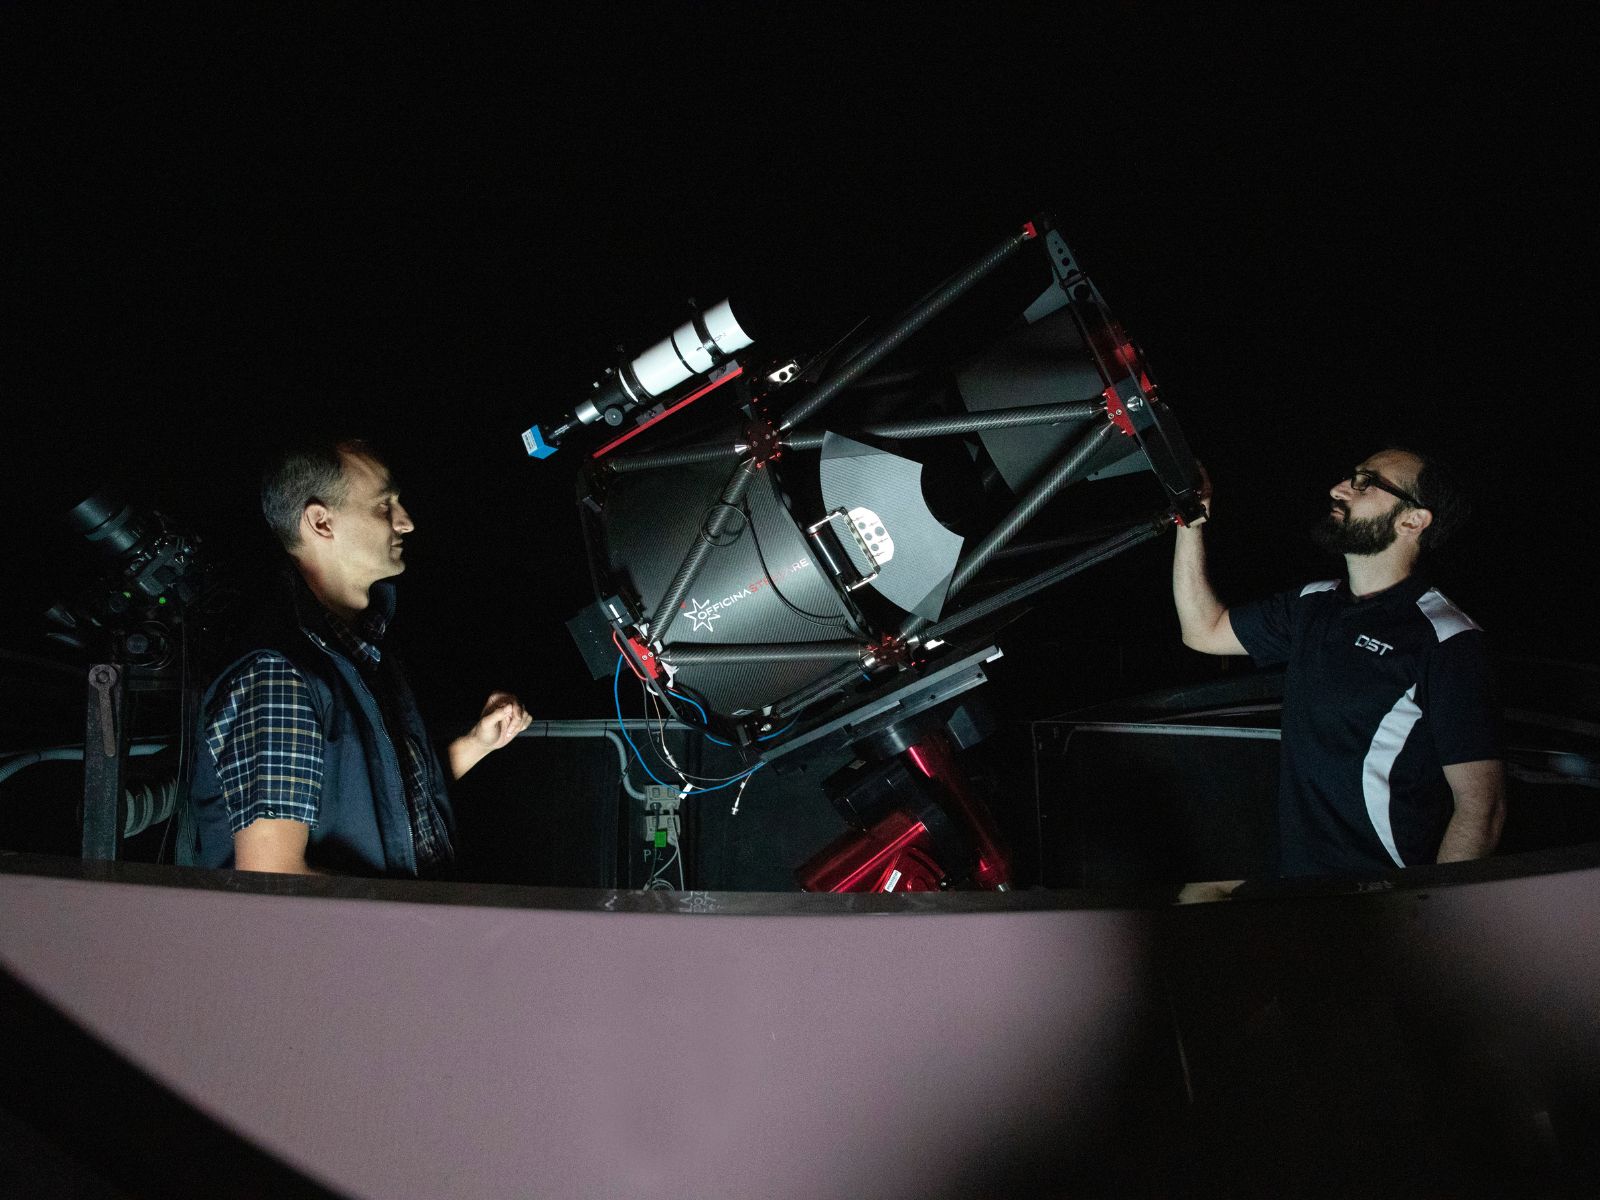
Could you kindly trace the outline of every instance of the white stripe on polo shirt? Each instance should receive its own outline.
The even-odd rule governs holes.
[[[1394,838],[1391,816],[1391,791],[1390,778],[1393,767],[1410,734],[1423,714],[1415,699],[1416,686],[1414,683],[1399,699],[1379,724],[1363,763],[1362,782],[1364,801],[1373,828],[1386,850],[1397,866],[1402,867],[1406,865],[1398,851]]]
[[[1456,634],[1481,628],[1471,618],[1436,589],[1430,589],[1416,600],[1418,607],[1432,624],[1439,642],[1443,643]]]

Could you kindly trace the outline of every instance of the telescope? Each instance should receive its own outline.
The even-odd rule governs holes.
[[[578,476],[578,509],[597,604],[569,624],[596,677],[636,675],[652,707],[741,752],[748,768],[727,785],[790,755],[847,747],[871,767],[827,786],[852,832],[796,872],[802,886],[824,891],[1008,885],[1008,857],[983,806],[963,781],[959,753],[981,738],[983,707],[971,693],[1003,650],[996,635],[1050,587],[1200,516],[1199,469],[1147,363],[1048,218],[1038,216],[1014,231],[891,320],[804,362],[756,346],[726,300],[610,372],[560,423],[523,434],[530,454],[543,458],[585,426],[607,426],[607,440],[588,449]],[[1148,480],[1138,506],[1089,536],[1022,543],[1023,530],[1059,524],[1057,499],[1068,487],[1126,475]],[[1015,562],[1049,558],[1015,579]],[[999,288],[984,311],[978,294]]]

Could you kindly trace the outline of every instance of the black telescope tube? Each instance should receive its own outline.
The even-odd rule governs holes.
[[[1105,411],[1099,401],[1076,402],[993,410],[959,416],[923,418],[874,424],[857,432],[870,436],[890,438],[927,438],[999,429],[1090,420]],[[742,443],[694,444],[680,449],[614,457],[604,465],[620,475],[656,469],[704,464],[738,456],[749,448]],[[784,438],[781,445],[788,449],[811,450],[820,448],[825,434],[819,431],[794,433]],[[844,436],[853,436],[853,431],[844,431]]]
[[[697,465],[737,457],[745,453],[748,447],[742,443],[722,443],[687,446],[677,450],[662,451],[615,457],[605,461],[604,465],[614,472],[622,474],[639,472],[654,469]]]
[[[1089,546],[1126,531],[1130,526],[1124,521],[1102,524],[1057,537],[1036,541],[1015,540],[996,553],[991,561],[1039,554],[1049,551],[1064,551]],[[1171,521],[1170,514],[1163,514],[1162,519]]]
[[[1100,401],[1087,401],[994,410],[957,416],[924,418],[893,422],[881,422],[864,430],[871,435],[889,438],[933,437],[998,429],[1089,420],[1103,415],[1104,409]]]
[[[893,328],[863,349],[835,374],[819,383],[815,389],[778,423],[779,432],[790,430],[805,421],[940,312],[1006,261],[1034,236],[1028,232],[1019,232],[1001,243],[902,315]]]
[[[650,635],[661,640],[666,622],[672,618],[684,595],[693,582],[717,538],[730,518],[730,514],[739,511],[739,506],[754,479],[758,464],[752,459],[746,459],[735,468],[723,490],[719,502],[710,512],[657,608],[650,618]]]
[[[1104,409],[1099,401],[1076,402],[995,410],[958,416],[921,418],[879,423],[855,431],[868,436],[909,439],[938,437],[998,429],[1086,421],[1103,415]],[[804,431],[785,437],[782,444],[786,449],[809,450],[820,448],[826,434],[820,431]],[[854,436],[853,431],[841,431],[843,436]]]
[[[1108,439],[1117,434],[1117,427],[1108,421],[1087,434],[1052,468],[1033,485],[1012,511],[967,554],[957,566],[946,594],[947,600],[958,594],[1011,538],[1059,491],[1082,475],[1087,464]],[[908,637],[924,629],[929,623],[926,618],[912,616],[901,626],[900,637]]]
[[[859,665],[866,646],[860,642],[823,641],[810,643],[758,643],[739,645],[716,646],[678,643],[664,648],[663,657],[675,667],[752,663],[779,663],[836,662],[851,664],[853,669]]]
[[[924,632],[925,641],[947,637],[956,630],[1013,604],[1102,562],[1159,536],[1172,526],[1171,518],[1163,514],[1089,547],[1071,558],[1009,588],[943,618]]]
[[[852,681],[860,679],[864,671],[859,661],[837,667],[809,685],[785,698],[775,706],[773,716],[779,719],[787,718],[816,701],[835,692]]]

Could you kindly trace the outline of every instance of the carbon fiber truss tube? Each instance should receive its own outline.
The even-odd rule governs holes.
[[[1010,409],[1000,409],[960,416],[927,418],[878,423],[860,430],[841,432],[848,437],[862,435],[878,437],[914,439],[980,432],[997,429],[1086,421],[1102,415],[1104,410],[1099,401],[1081,401]],[[608,461],[609,468],[619,474],[635,473],[654,469],[696,465],[737,457],[749,449],[743,442],[687,446],[681,449],[617,457]],[[782,445],[788,449],[811,450],[821,448],[825,431],[795,432],[783,439]]]
[[[1161,514],[1091,547],[1080,554],[1006,590],[947,617],[926,631],[926,639],[941,638],[990,614],[1161,535],[1170,527],[1170,517]],[[779,703],[774,710],[775,719],[784,719],[857,679],[862,674],[860,664],[848,664],[835,669]]]
[[[963,557],[955,571],[946,595],[947,600],[957,595],[982,569],[1038,512],[1060,490],[1082,476],[1088,463],[1109,439],[1117,434],[1117,427],[1107,421],[1087,434],[1052,468],[1035,483],[1006,517]],[[926,618],[912,616],[903,624],[899,634],[903,638],[918,633],[929,624]]]
[[[635,473],[655,469],[695,465],[739,457],[749,449],[741,442],[689,446],[678,450],[662,451],[610,458],[604,464],[612,471],[620,474]]]
[[[1054,551],[1069,551],[1103,541],[1108,538],[1125,531],[1128,527],[1125,522],[1102,524],[1063,536],[1036,541],[1014,541],[996,553],[993,560],[1033,555]],[[1163,515],[1163,520],[1170,520],[1170,516]]]
[[[1104,409],[1098,400],[995,410],[958,416],[926,418],[877,423],[858,431],[868,436],[909,439],[938,437],[1000,429],[1087,421],[1104,415]],[[782,444],[787,448],[808,450],[820,448],[826,434],[820,430],[793,433],[784,438]]]
[[[721,534],[732,513],[736,512],[754,479],[758,464],[752,459],[746,459],[735,468],[723,490],[718,504],[713,506],[662,599],[650,619],[651,636],[660,639],[666,622],[670,620],[698,573],[712,547],[714,540]]]
[[[926,630],[923,637],[928,640],[947,637],[955,631],[1115,556],[1162,535],[1172,524],[1170,517],[1163,513],[1086,549],[1081,553],[1030,578],[944,618]]]
[[[840,662],[859,666],[866,643],[829,641],[808,643],[758,643],[739,645],[715,646],[679,643],[665,647],[663,655],[674,667],[750,663]]]
[[[816,701],[833,693],[853,680],[859,679],[863,673],[860,662],[842,665],[819,678],[809,685],[785,698],[774,707],[773,719],[786,719]]]
[[[934,317],[1006,261],[1034,236],[1025,230],[1011,236],[907,311],[888,332],[869,344],[835,374],[820,382],[810,394],[782,418],[778,425],[780,432],[793,429],[812,416]]]

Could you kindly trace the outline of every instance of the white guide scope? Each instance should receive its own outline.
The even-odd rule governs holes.
[[[528,455],[542,459],[554,453],[560,442],[573,428],[602,421],[618,426],[630,411],[654,403],[688,380],[705,375],[749,345],[753,339],[741,327],[728,299],[718,304],[696,314],[676,330],[629,361],[607,371],[604,377],[595,383],[595,393],[578,405],[562,423],[546,435],[537,424],[522,434]]]

